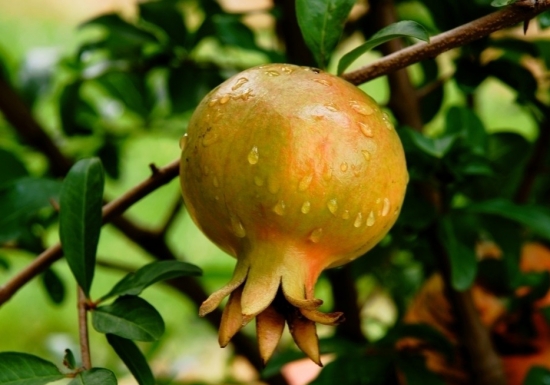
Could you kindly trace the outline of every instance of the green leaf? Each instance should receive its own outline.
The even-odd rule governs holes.
[[[522,385],[546,385],[550,384],[550,371],[548,368],[540,366],[533,366],[529,371]]]
[[[389,25],[380,30],[376,33],[367,41],[365,43],[344,55],[339,61],[337,73],[340,74],[344,72],[349,66],[354,61],[362,55],[372,49],[388,41],[402,37],[412,37],[429,43],[429,34],[423,26],[413,21],[408,20],[404,20]]]
[[[388,355],[383,356],[371,355],[367,356],[363,355],[344,355],[338,357],[333,361],[326,365],[315,380],[310,383],[310,385],[333,385],[336,383],[347,384],[376,385],[385,383],[391,368],[391,359]]]
[[[117,380],[114,374],[109,370],[102,368],[92,368],[92,369],[81,372],[67,385],[117,385]]]
[[[155,385],[155,380],[152,372],[145,358],[139,349],[133,341],[111,334],[107,334],[106,336],[109,343],[124,363],[140,385]]]
[[[37,178],[26,177],[14,180],[0,187],[0,221],[0,243],[16,239],[27,230],[28,222],[40,211],[47,209],[53,210],[51,202],[59,200],[59,194],[62,184],[58,181],[45,178]]]
[[[537,17],[537,18],[539,26],[541,29],[545,29],[549,27],[550,27],[550,11],[546,11],[542,13]]]
[[[439,79],[439,68],[437,62],[434,60],[425,60],[420,63],[423,73],[423,80],[419,87],[420,88],[427,87],[431,87],[435,84],[438,84],[436,88],[425,94],[420,100],[420,105],[422,121],[426,123],[430,122],[438,113],[440,111],[443,101],[445,88]]]
[[[147,22],[155,25],[164,31],[169,39],[180,46],[185,46],[187,33],[187,29],[184,23],[183,17],[181,13],[174,2],[168,1],[151,1],[139,3],[139,13],[141,18]]]
[[[331,53],[338,42],[342,33],[345,23],[352,8],[356,1],[354,0],[296,0],[296,12],[298,23],[305,41],[320,67],[325,69],[329,60]]]
[[[418,149],[427,154],[431,156],[436,158],[441,159],[449,152],[458,136],[453,134],[451,135],[446,135],[439,138],[431,138],[411,129],[406,129],[405,133],[409,136],[412,142]]]
[[[35,103],[40,97],[48,94],[51,90],[52,82],[57,66],[59,60],[60,52],[56,47],[40,47],[28,50],[25,55],[24,62],[20,65],[18,73],[18,90],[28,106],[33,107]]]
[[[91,106],[80,97],[80,89],[82,85],[82,81],[78,80],[65,86],[59,99],[59,111],[61,123],[64,133],[69,136],[80,135],[89,135],[93,133],[91,126],[94,119],[97,114]]]
[[[63,360],[63,365],[69,369],[73,370],[74,369],[76,368],[76,361],[73,352],[69,349],[65,349],[65,354]]]
[[[106,14],[87,21],[79,26],[81,28],[93,25],[103,27],[110,35],[115,36],[125,45],[141,45],[157,41],[155,35],[123,20],[118,14]]]
[[[0,149],[0,163],[3,167],[0,167],[0,189],[9,182],[13,181],[20,178],[28,176],[28,172],[26,168],[20,159],[13,153],[3,149]]]
[[[145,118],[149,115],[151,105],[147,96],[149,94],[144,75],[140,74],[125,72],[108,72],[95,79],[111,96],[121,101],[125,107]]]
[[[94,274],[97,247],[102,223],[102,203],[104,183],[104,174],[100,160],[96,158],[80,160],[71,168],[64,181],[60,197],[60,239],[66,259],[72,272],[83,291],[88,297]]]
[[[473,247],[469,247],[463,243],[457,236],[457,232],[451,217],[445,217],[440,221],[439,230],[439,237],[447,252],[451,266],[451,281],[453,288],[459,291],[463,291],[470,287],[476,277],[477,269],[477,259]]]
[[[157,282],[171,279],[182,276],[198,276],[202,274],[202,270],[197,266],[187,263],[179,261],[157,261],[144,266],[135,272],[128,274],[113,287],[109,293],[102,297],[102,300],[117,295],[138,295],[147,287]]]
[[[550,210],[546,207],[535,205],[519,205],[507,200],[501,199],[495,199],[475,204],[468,207],[467,211],[476,213],[494,215],[509,219],[529,228],[534,232],[550,241]]]
[[[221,83],[223,79],[220,75],[218,70],[210,68],[200,68],[190,65],[186,65],[170,70],[168,76],[168,90],[170,97],[172,109],[172,113],[181,113],[193,110],[210,90]]]
[[[56,304],[61,304],[65,297],[65,290],[64,285],[60,277],[51,269],[47,269],[42,275],[42,282],[51,300]]]
[[[127,339],[142,341],[154,341],[161,337],[165,328],[163,319],[154,307],[140,297],[132,296],[124,296],[118,298],[114,303],[96,308],[92,314],[92,322],[94,327],[98,332],[114,334]]]
[[[461,136],[466,146],[474,153],[480,155],[484,155],[486,151],[488,142],[487,138],[487,134],[483,124],[479,117],[470,109],[461,107],[453,106],[448,111],[446,119],[446,132],[452,134],[456,134]]]
[[[26,353],[6,352],[0,353],[0,385],[42,385],[62,379],[65,377],[54,364],[35,356]]]

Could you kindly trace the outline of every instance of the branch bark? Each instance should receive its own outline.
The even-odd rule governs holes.
[[[343,74],[342,77],[353,84],[358,85],[427,59],[431,59],[446,51],[462,46],[486,36],[498,30],[512,26],[520,22],[528,20],[549,9],[550,9],[550,0],[539,0],[536,7],[514,4],[495,12],[453,29],[437,35],[431,38],[429,43],[419,43],[400,50],[384,57],[371,64],[354,71]]]
[[[89,341],[88,326],[88,310],[87,306],[88,300],[85,295],[81,287],[78,287],[77,303],[78,311],[78,316],[79,334],[80,344],[81,358],[84,369],[88,370],[92,368],[91,356],[90,351]]]

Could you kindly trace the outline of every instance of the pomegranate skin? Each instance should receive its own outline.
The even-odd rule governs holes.
[[[269,345],[263,357],[269,356],[277,340],[281,321],[272,310],[267,311],[281,287],[283,298],[300,311],[302,316],[313,322],[335,323],[341,319],[341,313],[323,314],[315,310],[322,302],[313,297],[314,285],[322,270],[347,263],[368,251],[384,237],[396,220],[403,201],[408,178],[404,154],[400,141],[387,116],[371,98],[350,83],[316,69],[285,64],[274,64],[251,68],[232,77],[208,94],[193,113],[186,136],[182,141],[181,182],[184,199],[194,221],[213,242],[238,260],[233,279],[204,303],[200,311],[201,316],[215,309],[224,297],[238,289],[220,329],[220,344],[224,346],[241,326],[262,312],[265,325],[277,324],[275,337],[267,339],[268,332],[261,332],[264,345]],[[301,338],[292,333],[301,350],[312,350],[312,336]],[[297,334],[311,334],[311,327],[305,327],[305,331]],[[295,325],[290,332],[303,329]]]

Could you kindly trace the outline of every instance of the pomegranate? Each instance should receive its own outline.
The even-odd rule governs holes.
[[[344,320],[341,312],[323,313],[317,309],[323,301],[314,298],[314,286],[322,270],[344,264],[365,253],[384,237],[396,220],[404,197],[408,177],[402,145],[387,116],[371,98],[350,83],[317,69],[284,64],[272,64],[252,68],[233,76],[208,94],[196,109],[189,124],[188,135],[182,138],[181,183],[184,198],[190,214],[197,225],[220,248],[238,259],[234,273],[229,283],[211,295],[200,307],[199,314],[203,316],[212,311],[229,295],[219,330],[219,344],[225,347],[235,333],[255,317],[260,353],[264,363],[268,360],[278,343],[286,321],[297,346],[321,366],[315,323],[334,325]]]

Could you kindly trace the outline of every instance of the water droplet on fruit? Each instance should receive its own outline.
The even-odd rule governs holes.
[[[222,105],[227,103],[230,99],[230,95],[225,95],[221,97],[219,101]]]
[[[216,98],[214,98],[212,99],[208,102],[209,107],[210,106],[211,107],[215,105],[218,101],[218,99]]]
[[[301,191],[305,191],[310,185],[313,178],[313,176],[312,174],[308,174],[301,179],[298,186],[298,190]]]
[[[254,96],[252,95],[252,91],[250,88],[246,88],[241,94],[236,96],[235,98],[240,98],[245,101],[247,101],[250,97]]]
[[[273,207],[273,211],[277,214],[281,216],[284,215],[286,209],[286,205],[283,200],[281,200]]]
[[[314,81],[325,86],[331,86],[331,82],[327,80],[323,79],[314,79]]]
[[[308,239],[314,243],[318,243],[320,240],[322,236],[323,232],[322,228],[318,228],[314,230],[313,230]]]
[[[329,200],[327,204],[327,206],[329,210],[332,214],[334,214],[336,213],[338,209],[338,205],[337,200],[333,198],[334,199]]]
[[[248,79],[245,77],[240,77],[232,87],[231,89],[234,91],[241,87],[243,85],[248,82]]]
[[[350,106],[358,113],[364,116],[366,116],[371,115],[374,111],[371,107],[365,104],[362,104],[356,101],[350,101]]]
[[[340,166],[340,168],[343,172],[347,171],[348,167],[348,166],[347,162],[343,162]]]
[[[294,69],[288,66],[282,66],[281,69],[282,72],[286,74],[290,74],[295,71],[294,70]]]
[[[367,217],[367,221],[366,223],[368,227],[373,226],[375,222],[375,218],[374,213],[372,210],[369,214],[368,219]]]
[[[309,201],[305,201],[302,206],[301,208],[301,212],[304,214],[306,214],[310,212],[311,207],[311,203]]]
[[[359,122],[359,125],[362,133],[367,137],[373,137],[373,132],[371,127],[370,127],[366,124],[362,122]]]
[[[356,217],[354,223],[354,227],[358,228],[359,227],[362,225],[363,219],[362,214],[363,213],[359,212]]]
[[[202,145],[206,147],[216,142],[219,138],[218,134],[214,131],[207,131],[203,137],[202,141]]]
[[[179,144],[180,150],[183,151],[185,150],[187,143],[188,139],[188,135],[186,134],[184,134],[180,139]]]
[[[382,216],[386,216],[388,213],[390,209],[390,202],[388,198],[384,198],[383,204],[382,215]]]
[[[383,120],[385,125],[388,130],[392,130],[393,128],[393,127],[390,121],[389,115],[385,112],[383,112],[382,116],[382,120]]]
[[[263,186],[264,182],[263,179],[257,176],[254,177],[254,182],[256,186]]]
[[[270,71],[266,71],[265,74],[272,77],[275,77],[280,75],[279,72],[272,70],[268,70]]]
[[[233,231],[236,236],[240,238],[244,238],[246,235],[246,231],[241,221],[237,218],[233,216],[230,216],[231,226]]]
[[[272,176],[271,175],[268,179],[268,189],[270,193],[275,194],[279,191],[280,187],[280,183],[278,179]]]
[[[255,145],[251,150],[248,155],[248,162],[252,165],[258,163],[259,157],[258,149]]]
[[[342,219],[346,220],[350,218],[350,215],[349,210],[344,210],[344,211],[342,215]]]
[[[215,175],[213,178],[213,184],[215,187],[219,187],[219,182],[217,177]]]
[[[369,160],[370,162],[371,156],[370,152],[366,150],[362,150],[362,153],[364,157],[368,162]]]
[[[333,103],[328,103],[324,105],[329,111],[335,112],[339,111],[335,104]]]

